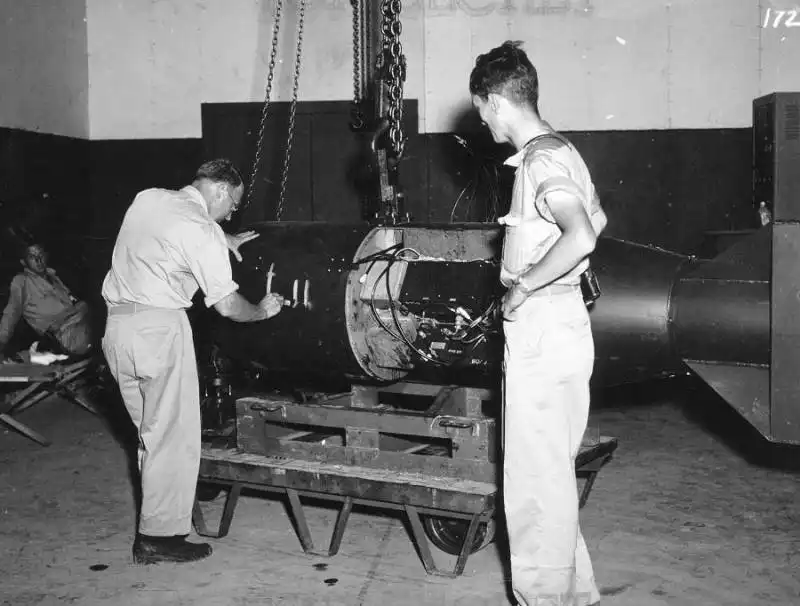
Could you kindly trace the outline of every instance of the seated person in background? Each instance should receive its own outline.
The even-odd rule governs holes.
[[[47,266],[47,254],[39,243],[31,243],[22,248],[20,261],[24,271],[15,276],[11,282],[9,298],[0,320],[0,360],[6,352],[3,351],[13,335],[20,318],[24,319],[37,334],[45,340],[43,350],[55,346],[56,353],[81,356],[88,353],[92,348],[91,324],[88,305],[76,298],[58,277],[53,269]]]

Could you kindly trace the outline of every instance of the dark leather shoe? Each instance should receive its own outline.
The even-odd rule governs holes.
[[[206,558],[212,554],[212,547],[206,543],[195,544],[187,542],[185,535],[166,537],[156,537],[145,535],[137,535],[133,547],[133,559],[136,564],[153,564],[161,562],[174,562],[183,563],[196,561]]]

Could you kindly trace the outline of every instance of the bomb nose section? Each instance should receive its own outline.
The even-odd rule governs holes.
[[[600,386],[634,382],[687,372],[675,350],[670,331],[670,311],[673,287],[682,270],[694,263],[692,258],[655,247],[611,238],[600,238],[592,257],[592,266],[597,274],[602,294],[590,310],[596,355],[594,382]]]
[[[774,338],[771,323],[771,310],[776,302],[771,295],[772,264],[771,259],[771,228],[764,228],[730,248],[717,258],[699,263],[680,277],[675,286],[671,318],[676,351],[687,366],[710,386],[733,408],[767,438],[783,441],[790,437],[774,431],[773,422],[781,415],[772,413],[771,406],[779,402],[771,396],[771,375],[780,368],[772,364],[772,346]],[[789,440],[800,439],[800,433]]]
[[[800,223],[778,221],[746,237],[712,260],[700,260],[647,246],[611,239],[601,239],[593,260],[604,293],[591,313],[596,345],[596,379],[604,384],[642,380],[692,370],[769,441],[800,444],[800,382],[797,378],[800,361]]]

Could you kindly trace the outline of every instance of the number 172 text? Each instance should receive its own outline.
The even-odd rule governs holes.
[[[777,28],[781,26],[787,27],[800,27],[800,21],[797,20],[798,14],[798,10],[774,10],[771,8],[767,8],[762,23],[762,28]]]

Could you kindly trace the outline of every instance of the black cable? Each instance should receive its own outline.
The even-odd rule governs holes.
[[[399,335],[394,334],[391,330],[382,320],[378,314],[375,305],[375,297],[377,289],[377,286],[384,274],[387,274],[387,283],[388,281],[388,272],[391,266],[391,260],[387,262],[387,267],[379,274],[374,283],[370,299],[370,308],[374,317],[380,326],[389,334],[397,340],[403,340],[402,333]],[[388,292],[388,285],[387,288],[387,296],[390,296]]]
[[[401,260],[400,253],[400,245],[396,245],[362,259],[361,263],[371,260],[370,268],[365,275],[368,275],[370,270],[378,260],[386,260],[387,264],[377,277],[374,283],[369,301],[369,305],[376,322],[392,337],[403,342],[407,347],[425,361],[441,366],[449,366],[450,364],[437,359],[428,354],[410,341],[403,331],[398,315],[397,304],[393,298],[390,280],[390,270],[397,261]],[[489,327],[482,326],[489,317],[497,302],[493,300],[483,312],[469,323],[461,336],[453,335],[446,335],[449,340],[472,346],[453,362],[457,363],[467,358],[479,343],[486,339]],[[375,305],[375,299],[377,292],[377,288],[383,278],[385,281],[388,306],[397,334],[380,318]],[[467,337],[467,333],[475,328],[479,328],[478,334]],[[392,255],[384,256],[386,252],[393,249],[399,249]],[[454,325],[454,323],[446,323],[430,318],[430,320],[441,324]],[[442,303],[434,303],[453,311],[450,307]]]
[[[399,332],[402,339],[408,347],[418,355],[429,362],[443,366],[447,366],[447,364],[430,356],[410,342],[403,332],[398,320],[396,310],[392,298],[388,271],[387,273],[386,282],[389,307],[395,325]],[[396,262],[398,257],[396,255],[395,258],[387,264],[387,269],[391,267]]]
[[[398,243],[386,248],[375,252],[361,259],[353,261],[352,268],[372,260],[372,264],[368,270],[368,272],[377,260],[389,260],[393,258],[393,255],[387,254],[392,251],[396,251],[403,247],[403,242]]]

